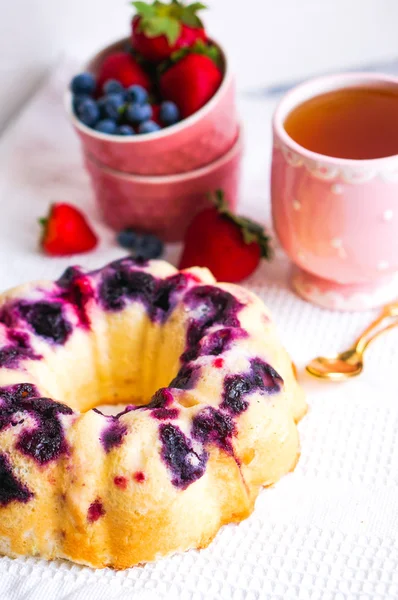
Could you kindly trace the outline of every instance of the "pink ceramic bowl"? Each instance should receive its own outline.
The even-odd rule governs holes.
[[[183,239],[185,231],[195,214],[208,204],[206,194],[217,189],[223,189],[227,200],[232,209],[236,206],[238,198],[242,144],[239,136],[234,145],[226,154],[206,167],[184,174],[154,177],[130,175],[116,171],[102,165],[93,157],[86,153],[85,158],[86,166],[90,174],[96,199],[106,223],[116,231],[129,226],[137,229],[154,233],[167,242],[174,242]]]
[[[132,137],[106,135],[96,132],[82,124],[73,114],[70,91],[66,95],[66,108],[73,125],[80,138],[85,153],[91,154],[97,161],[110,168],[132,174],[145,175],[168,175],[188,172],[211,163],[225,154],[233,145],[237,137],[238,124],[235,101],[235,85],[225,56],[223,53],[224,71],[224,79],[219,89],[210,101],[195,114],[173,126],[154,133]],[[110,53],[123,49],[128,39],[123,39],[102,50],[89,62],[85,69],[95,74],[104,58]]]
[[[303,101],[325,92],[348,87],[373,86],[398,89],[398,78],[372,74],[349,74],[320,78],[299,86],[285,96],[275,112],[273,125],[274,141],[271,190],[274,225],[281,244],[296,266],[293,278],[293,285],[298,293],[308,300],[329,308],[355,310],[371,308],[398,298],[398,156],[369,160],[354,160],[331,158],[306,150],[291,139],[283,127],[286,116]]]

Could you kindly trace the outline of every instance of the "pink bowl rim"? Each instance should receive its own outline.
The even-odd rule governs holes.
[[[92,154],[86,153],[86,159],[95,165],[99,169],[116,178],[139,183],[147,183],[151,185],[178,183],[201,177],[221,167],[233,159],[236,154],[240,153],[243,147],[243,140],[242,125],[238,129],[237,137],[232,147],[224,155],[207,165],[201,168],[182,173],[170,175],[150,176],[131,174],[116,170],[100,163]]]
[[[288,114],[296,107],[306,100],[326,92],[345,88],[371,86],[382,84],[389,88],[398,88],[398,77],[382,73],[354,72],[355,73],[335,74],[314,78],[296,86],[284,95],[276,107],[273,118],[273,129],[276,136],[292,150],[305,157],[321,163],[358,168],[362,167],[383,165],[387,162],[397,162],[398,154],[374,159],[351,159],[331,157],[308,150],[296,142],[289,136],[284,127],[284,121]]]
[[[165,128],[159,131],[143,135],[128,136],[110,135],[97,132],[80,122],[75,115],[72,108],[72,92],[67,88],[65,95],[65,107],[69,117],[75,127],[90,137],[100,140],[111,141],[117,143],[124,144],[128,143],[133,144],[137,144],[145,142],[149,140],[153,141],[167,137],[173,134],[177,134],[195,124],[209,113],[210,113],[221,97],[225,92],[233,80],[233,76],[225,53],[221,45],[213,40],[210,40],[218,46],[223,56],[225,69],[223,78],[220,86],[212,98],[200,109],[197,112],[176,124]],[[113,47],[128,41],[130,38],[122,38],[99,50],[85,65],[85,67],[93,61],[100,52],[105,52]]]

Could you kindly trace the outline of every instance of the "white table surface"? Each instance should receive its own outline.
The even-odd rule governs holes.
[[[207,550],[193,551],[149,565],[117,573],[107,569],[101,572],[63,562],[48,563],[41,560],[0,558],[0,600],[44,599],[123,600],[128,598],[245,599],[398,599],[398,430],[398,331],[393,331],[378,341],[368,352],[365,371],[359,379],[340,385],[320,383],[301,373],[302,382],[307,392],[310,410],[300,426],[302,453],[297,469],[274,487],[261,493],[254,514],[240,525],[225,527]],[[87,177],[81,165],[78,142],[63,112],[62,94],[72,67],[63,64],[0,139],[0,290],[32,279],[57,277],[72,260],[46,257],[38,251],[39,228],[36,219],[46,213],[49,203],[59,201],[75,203],[84,209],[100,235],[101,243],[97,250],[74,261],[88,267],[99,266],[124,254],[115,243],[113,234],[98,219]],[[315,307],[297,298],[288,288],[289,263],[278,249],[273,264],[264,264],[245,284],[260,294],[273,311],[283,340],[300,370],[313,355],[336,351],[348,346],[374,313],[335,313]],[[240,102],[246,142],[240,211],[269,223],[269,198],[270,120],[275,101],[241,97]],[[178,256],[179,246],[168,247],[166,257],[173,262]]]

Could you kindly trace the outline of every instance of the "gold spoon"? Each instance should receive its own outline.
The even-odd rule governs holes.
[[[318,357],[312,360],[306,367],[308,373],[318,378],[336,381],[343,381],[349,378],[359,375],[363,369],[363,355],[369,344],[381,334],[397,326],[398,326],[398,303],[396,303],[385,306],[379,317],[373,322],[367,328],[351,348],[343,352],[331,357]],[[390,318],[396,318],[391,322]],[[383,324],[387,321],[386,325]]]

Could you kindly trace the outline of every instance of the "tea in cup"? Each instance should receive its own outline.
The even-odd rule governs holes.
[[[295,265],[292,276],[293,287],[303,298],[328,308],[347,310],[367,309],[398,299],[398,78],[372,74],[349,74],[325,77],[304,83],[291,91],[281,100],[274,116],[273,126],[274,140],[271,183],[272,210],[275,230],[282,246]]]

